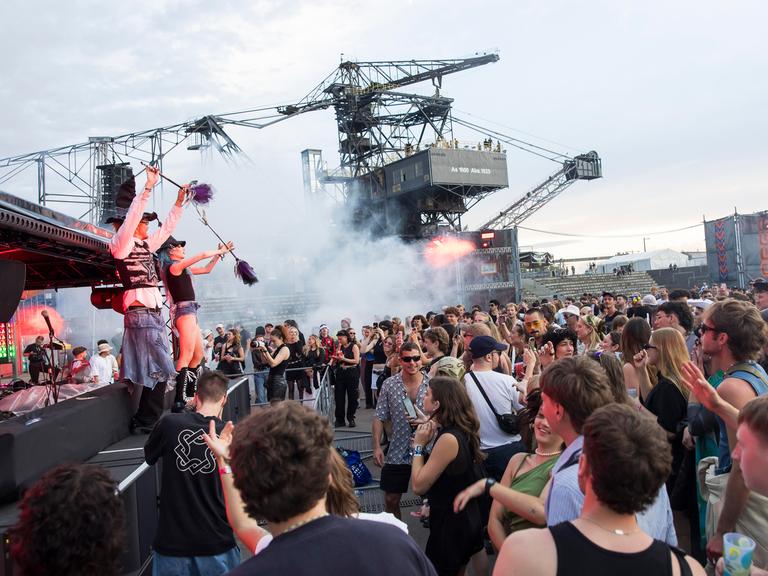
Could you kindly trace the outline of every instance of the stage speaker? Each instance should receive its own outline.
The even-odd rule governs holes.
[[[117,312],[123,314],[123,297],[126,289],[120,287],[93,287],[91,295],[91,304],[98,309],[112,309]]]
[[[3,280],[0,284],[0,323],[6,323],[10,321],[16,310],[21,298],[22,293],[24,289],[26,277],[26,263],[14,260],[0,260],[0,276]]]

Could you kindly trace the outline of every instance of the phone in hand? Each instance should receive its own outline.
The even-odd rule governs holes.
[[[531,350],[535,352],[536,352],[536,343],[535,338],[531,337],[528,340],[528,345]]]
[[[417,415],[415,407],[411,399],[406,396],[403,400],[403,405],[409,418],[416,419]]]

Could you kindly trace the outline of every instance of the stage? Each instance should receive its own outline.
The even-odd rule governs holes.
[[[151,569],[151,546],[157,524],[161,466],[149,467],[144,461],[143,447],[148,435],[131,436],[128,429],[133,403],[125,384],[113,384],[47,408],[0,423],[0,495],[4,504],[0,508],[0,576],[10,576],[15,574],[8,555],[8,540],[6,532],[18,520],[18,497],[46,471],[62,463],[86,461],[104,466],[118,483],[126,514],[126,545],[123,558],[124,575],[149,574]],[[250,414],[250,400],[247,377],[231,381],[222,419],[236,422]],[[174,396],[171,392],[166,398],[168,407]]]

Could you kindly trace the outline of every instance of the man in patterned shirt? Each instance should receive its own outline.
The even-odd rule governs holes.
[[[400,518],[400,501],[403,493],[407,492],[411,470],[411,438],[412,428],[404,403],[406,397],[421,411],[424,407],[424,399],[428,386],[428,378],[421,370],[421,352],[415,343],[409,342],[402,345],[399,354],[402,369],[400,373],[385,380],[380,391],[372,426],[374,459],[376,465],[382,467],[380,487],[385,493],[385,510]],[[392,429],[389,447],[386,458],[381,447],[381,439],[385,422],[390,422]]]

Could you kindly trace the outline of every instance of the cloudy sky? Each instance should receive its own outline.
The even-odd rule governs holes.
[[[766,167],[768,163],[768,43],[765,38],[768,4],[762,1],[595,1],[537,0],[379,2],[337,1],[159,0],[125,2],[4,0],[0,5],[0,50],[5,55],[0,78],[0,157],[83,141],[89,136],[117,134],[166,125],[200,116],[298,100],[337,66],[342,52],[347,59],[373,60],[465,57],[479,51],[499,49],[501,62],[444,78],[442,93],[455,99],[456,114],[518,137],[566,152],[596,150],[603,157],[604,179],[576,184],[524,223],[537,230],[594,236],[572,239],[522,230],[521,245],[552,251],[559,257],[610,255],[620,250],[640,251],[646,236],[648,248],[703,249],[703,229],[664,235],[655,234],[730,213],[766,209]],[[338,164],[334,114],[329,110],[304,115],[265,130],[232,129],[231,134],[249,157],[230,165],[214,155],[179,150],[167,158],[166,170],[181,179],[212,180],[221,193],[210,217],[242,246],[262,230],[286,230],[304,210],[299,155],[304,148],[322,148],[330,165]],[[557,170],[557,165],[521,152],[508,152],[510,188],[483,201],[466,216],[465,223],[476,226]],[[5,191],[34,199],[33,173],[3,185]],[[170,196],[156,200],[161,211],[171,203]],[[457,130],[458,139],[476,139],[477,135]],[[76,207],[59,206],[62,211],[76,213]]]

